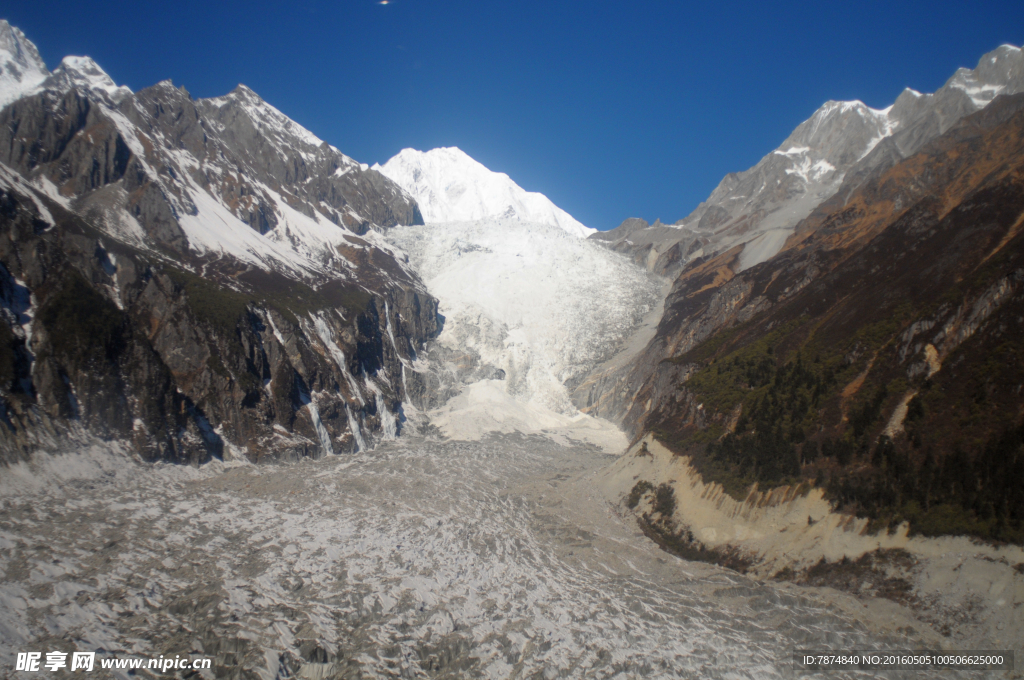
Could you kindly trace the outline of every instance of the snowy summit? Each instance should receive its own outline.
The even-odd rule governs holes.
[[[416,199],[425,222],[429,223],[471,221],[492,217],[503,217],[558,227],[579,238],[585,238],[596,231],[583,225],[541,193],[525,191],[505,174],[493,172],[456,147],[445,147],[424,152],[407,148],[389,160],[382,166],[378,164],[373,168],[398,184]]]
[[[39,85],[48,77],[49,73],[36,47],[25,37],[24,33],[4,20],[0,20],[0,109]]]

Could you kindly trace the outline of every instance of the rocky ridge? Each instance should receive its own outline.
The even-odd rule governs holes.
[[[673,282],[665,307],[692,294],[692,280],[715,281],[703,293],[716,292],[707,309],[686,321],[675,311],[662,324],[670,328],[682,323],[691,334],[682,345],[668,347],[656,338],[631,364],[596,369],[577,389],[573,401],[590,413],[626,423],[627,431],[636,436],[641,430],[646,400],[636,403],[642,384],[658,375],[661,360],[709,338],[726,324],[749,319],[763,308],[761,298],[736,307],[748,292],[734,276],[771,259],[782,250],[802,222],[841,208],[865,183],[921,150],[925,144],[950,130],[963,117],[983,109],[998,95],[1024,91],[1024,51],[1006,44],[983,56],[976,69],[960,69],[935,94],[922,94],[907,88],[887,110],[873,110],[859,102],[826,102],[812,117],[797,127],[784,143],[748,171],[727,175],[709,198],[687,217],[671,226],[630,217],[615,229],[590,236]],[[898,200],[897,210],[907,206]]]
[[[402,368],[439,329],[436,302],[378,231],[395,225],[421,222],[415,201],[391,181],[323,142],[241,85],[227,96],[198,101],[168,80],[136,93],[119,86],[90,58],[69,56],[50,74],[24,35],[4,22],[0,27],[0,47],[21,60],[21,79],[0,81],[6,104],[0,111],[0,278],[5,324],[0,324],[1,446],[3,460],[13,461],[41,448],[58,449],[70,438],[130,440],[143,458],[198,462],[213,456],[239,455],[255,460],[309,456],[367,447],[373,439],[394,437],[402,426],[405,389]]]
[[[689,215],[672,225],[652,224],[633,218],[612,230],[590,236],[624,253],[653,272],[674,277],[688,262],[742,246],[737,266],[741,270],[763,262],[779,252],[797,224],[824,201],[837,194],[848,196],[874,173],[916,153],[926,142],[946,132],[962,118],[986,107],[997,95],[1024,92],[1024,54],[1018,47],[1004,45],[982,57],[975,69],[960,68],[935,94],[924,94],[906,88],[889,108],[873,109],[860,102],[827,101],[806,121],[799,125],[782,144],[747,171],[726,175],[713,193]]]

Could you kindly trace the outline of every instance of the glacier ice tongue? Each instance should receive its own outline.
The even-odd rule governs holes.
[[[406,677],[564,678],[793,678],[790,648],[922,649],[918,638],[872,635],[857,620],[775,584],[758,584],[725,569],[671,558],[610,510],[592,477],[608,460],[591,447],[561,446],[536,436],[498,435],[475,442],[441,442],[406,438],[384,443],[373,452],[270,466],[218,461],[199,467],[139,464],[115,443],[56,455],[42,455],[9,468],[0,480],[0,654],[9,664],[25,648],[97,651],[99,658],[197,653],[214,658],[215,671],[250,678]]]
[[[485,380],[428,417],[451,437],[477,438],[487,431],[533,432],[563,427],[582,431],[580,439],[600,438],[613,448],[623,443],[615,427],[598,435],[600,428],[577,411],[570,401],[567,386],[582,378],[589,369],[612,354],[657,302],[661,281],[623,257],[590,241],[576,238],[558,227],[501,218],[391,229],[386,236],[409,255],[411,263],[440,304],[438,308],[447,321],[436,343],[454,350],[477,353],[481,361],[503,371],[504,380]]]

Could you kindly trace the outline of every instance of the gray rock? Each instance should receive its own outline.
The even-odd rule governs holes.
[[[906,89],[888,110],[872,110],[860,102],[827,102],[793,131],[780,146],[747,171],[727,174],[705,202],[674,226],[685,228],[676,232],[631,226],[620,232],[621,227],[595,239],[616,241],[614,247],[655,272],[674,275],[692,258],[721,253],[740,244],[748,244],[735,264],[741,271],[767,259],[782,248],[787,236],[817,207],[834,195],[849,196],[872,174],[916,153],[924,144],[949,130],[957,121],[985,107],[998,94],[1010,95],[1024,91],[1024,51],[1005,45],[983,56],[975,69],[959,69],[937,93],[925,95]]]
[[[401,402],[409,400],[401,369],[439,330],[436,300],[391,252],[358,235],[402,223],[422,222],[414,201],[391,181],[315,138],[242,85],[224,98],[197,101],[168,80],[136,93],[119,87],[90,59],[69,57],[32,92],[23,93],[0,112],[0,262],[0,336],[0,459],[11,462],[39,450],[55,450],[97,438],[130,441],[143,459],[198,463],[213,456],[243,455],[255,461],[347,452],[401,428]],[[218,230],[218,210],[230,213],[261,234],[276,237],[247,260],[190,240],[186,220],[203,220]],[[329,246],[292,231],[279,234],[286,211],[296,211],[338,230]],[[0,49],[8,49],[21,34],[0,23]]]

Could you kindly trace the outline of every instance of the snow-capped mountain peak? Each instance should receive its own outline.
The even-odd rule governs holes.
[[[596,231],[583,225],[540,193],[525,191],[504,173],[493,172],[461,150],[455,147],[445,147],[423,152],[408,147],[382,165],[372,167],[401,186],[417,200],[425,222],[443,222],[468,221],[500,216],[511,217],[518,220],[556,226],[577,237],[584,238]]]
[[[66,56],[45,82],[41,84],[40,89],[48,89],[60,91],[65,91],[75,87],[84,92],[89,92],[101,98],[106,98],[115,104],[132,95],[132,91],[126,86],[118,86],[108,74],[91,58],[87,56]]]
[[[0,109],[19,98],[25,93],[37,87],[50,75],[35,45],[17,28],[12,26],[5,20],[0,20]]]
[[[878,166],[915,153],[926,141],[943,132],[963,117],[986,107],[996,96],[1024,91],[1024,52],[1018,47],[1004,45],[983,56],[975,69],[960,68],[939,91],[929,95],[905,88],[893,104],[883,109],[874,109],[859,101],[827,101],[776,149],[747,171],[726,176],[705,203],[676,225],[694,228],[708,242],[700,253],[721,252],[741,243],[746,244],[738,262],[740,271],[773,257],[781,249],[797,224],[817,206],[832,196],[852,173],[855,178]]]
[[[964,91],[976,107],[983,108],[999,94],[1010,93],[1017,89],[1012,86],[1024,79],[1024,53],[1020,48],[1009,45],[1003,45],[992,52],[984,56],[975,69],[960,68],[947,83],[946,87],[956,88]],[[1010,91],[1006,92],[1009,85]]]

